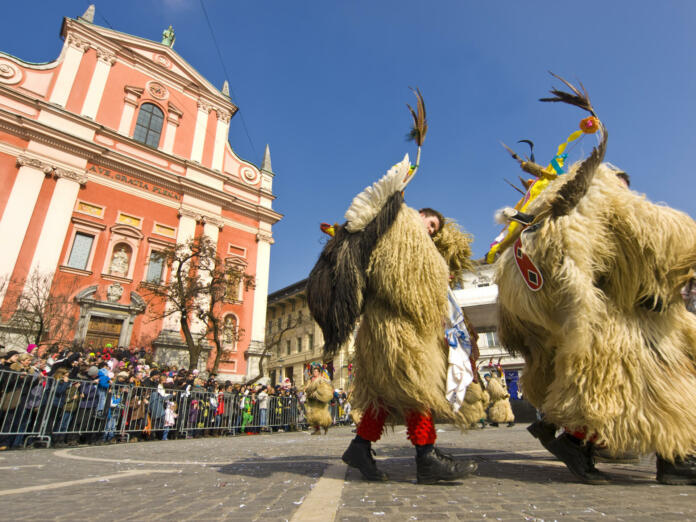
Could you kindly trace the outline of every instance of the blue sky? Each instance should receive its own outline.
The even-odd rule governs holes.
[[[241,156],[259,165],[266,143],[270,144],[274,172],[275,209],[285,216],[274,228],[270,282],[271,292],[306,277],[323,245],[319,222],[340,222],[353,196],[380,176],[406,152],[415,155],[415,146],[404,140],[411,121],[404,104],[416,101],[408,87],[418,85],[425,97],[430,127],[419,173],[407,189],[406,200],[413,207],[432,206],[457,221],[474,235],[474,254],[480,258],[500,229],[492,219],[496,209],[514,203],[519,195],[502,180],[516,180],[520,171],[499,145],[500,140],[526,153],[517,140],[526,138],[535,141],[537,161],[545,163],[585,115],[575,108],[537,102],[557,82],[548,75],[549,70],[585,85],[599,115],[610,132],[607,159],[631,173],[634,190],[694,215],[694,174],[692,154],[696,149],[696,3],[688,0],[655,2],[615,1],[560,2],[363,0],[243,1],[204,0],[224,62],[220,62],[199,0],[113,0],[96,3],[95,23],[157,41],[170,23],[177,33],[174,49],[214,84],[221,86],[227,74],[240,113],[231,121],[230,144]],[[0,49],[28,61],[44,62],[56,59],[62,43],[59,34],[62,16],[81,16],[89,2],[63,0],[59,2],[14,2],[4,6]],[[590,136],[573,149],[572,160],[588,153],[594,143]]]

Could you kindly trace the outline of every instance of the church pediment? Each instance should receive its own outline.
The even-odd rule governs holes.
[[[177,84],[184,90],[198,93],[198,95],[209,99],[234,114],[238,109],[227,96],[209,82],[168,45],[124,33],[82,21],[65,18],[62,33],[65,38],[69,32],[76,33],[90,41],[94,40],[97,46],[101,43],[106,44],[111,50],[133,62]]]

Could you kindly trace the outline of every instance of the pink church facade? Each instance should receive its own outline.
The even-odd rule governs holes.
[[[13,282],[0,290],[1,314],[0,328],[12,310],[12,285],[18,286],[33,272],[54,273],[53,286],[70,283],[77,322],[72,336],[76,342],[128,346],[152,345],[161,361],[184,363],[187,357],[176,317],[151,321],[143,296],[143,285],[164,282],[170,277],[157,252],[203,233],[215,242],[220,256],[237,264],[255,278],[255,287],[240,287],[238,296],[225,303],[221,312],[226,323],[244,331],[239,340],[227,343],[219,377],[239,382],[253,375],[263,349],[272,227],[282,216],[273,210],[272,173],[268,148],[261,168],[239,158],[228,143],[229,124],[237,109],[225,91],[215,88],[166,43],[159,43],[92,24],[89,11],[80,19],[64,19],[60,34],[65,41],[60,56],[52,63],[30,64],[0,52],[0,202],[0,277]],[[194,329],[203,330],[203,325],[194,323]]]

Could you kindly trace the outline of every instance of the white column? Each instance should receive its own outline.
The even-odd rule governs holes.
[[[123,89],[126,93],[123,110],[118,128],[118,132],[124,135],[128,135],[129,134],[133,118],[139,99],[143,92],[143,88],[138,88],[127,86]]]
[[[90,44],[81,38],[70,33],[67,38],[68,47],[51,95],[49,101],[64,107],[70,93],[81,61],[85,51],[89,48]]]
[[[203,229],[203,234],[209,238],[215,245],[217,245],[219,234],[219,228],[220,224],[213,222],[209,221],[205,222]],[[197,317],[193,317],[192,326],[192,331],[199,333],[203,332],[206,327],[206,323],[202,321]],[[209,299],[208,295],[200,297],[198,302],[202,307],[206,306]],[[201,274],[200,276],[203,283],[209,282],[210,278],[208,274]]]
[[[212,108],[208,103],[202,100],[198,100],[198,111],[195,126],[193,142],[190,160],[200,163],[202,159],[203,149],[205,141],[208,115]]]
[[[184,243],[191,239],[195,236],[195,231],[197,220],[201,219],[194,215],[186,213],[181,215],[176,239],[177,243]]]
[[[33,271],[50,272],[55,271],[59,263],[60,255],[67,233],[80,186],[86,184],[87,176],[83,173],[68,171],[56,168],[55,172],[58,177],[36,247],[29,271],[30,275]]]
[[[212,163],[211,168],[218,171],[222,171],[224,155],[224,147],[227,139],[230,117],[231,119],[231,114],[223,109],[216,109],[217,115],[217,122],[214,146]]]
[[[216,222],[211,222],[209,219],[204,225],[203,231],[204,235],[211,239],[213,243],[217,245],[219,235],[220,227],[220,223]]]
[[[182,244],[195,236],[196,218],[192,213],[181,213],[177,235],[177,244]],[[179,322],[180,316],[177,312],[166,317],[164,321],[163,328],[165,330],[173,330],[178,332],[180,328]],[[171,310],[171,305],[167,305],[168,310]]]
[[[251,343],[257,342],[263,344],[265,340],[266,316],[268,289],[269,270],[270,262],[270,249],[271,245],[274,241],[269,232],[259,232],[257,235],[258,248],[257,249],[257,261],[256,266],[254,300],[251,333]]]
[[[87,94],[84,101],[81,113],[85,116],[95,120],[110,70],[116,60],[115,54],[107,50],[101,48],[97,48],[97,52],[98,60],[88,88]]]
[[[164,142],[163,144],[162,151],[169,154],[173,153],[173,148],[175,140],[176,132],[180,122],[179,120],[184,115],[181,111],[171,103],[168,103],[168,109],[167,124],[165,130]]]
[[[21,156],[16,160],[20,167],[3,214],[0,220],[0,238],[2,253],[0,257],[0,278],[9,278],[13,271],[31,219],[41,187],[46,175],[52,171],[52,167],[36,159]],[[2,304],[7,286],[0,288],[0,304]]]

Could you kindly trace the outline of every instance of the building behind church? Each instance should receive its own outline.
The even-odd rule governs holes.
[[[174,30],[165,30],[161,43],[93,24],[94,8],[90,7],[81,18],[65,18],[59,32],[65,43],[56,61],[34,65],[0,51],[0,211],[0,273],[1,333],[8,348],[20,342],[9,325],[19,295],[33,274],[49,274],[52,293],[69,290],[70,313],[75,315],[69,338],[86,346],[152,346],[161,360],[185,365],[188,359],[176,315],[152,319],[164,310],[149,310],[144,296],[148,285],[159,285],[172,277],[160,253],[166,248],[204,234],[217,244],[217,253],[253,277],[254,285],[239,284],[220,310],[227,329],[244,335],[226,335],[220,377],[240,382],[252,376],[263,350],[272,227],[282,216],[272,209],[272,171],[268,146],[260,168],[236,155],[228,141],[229,125],[238,108],[230,99],[227,84],[218,90],[173,50]],[[203,324],[193,320],[194,331],[202,332]]]

